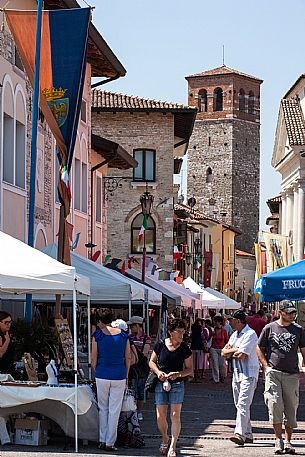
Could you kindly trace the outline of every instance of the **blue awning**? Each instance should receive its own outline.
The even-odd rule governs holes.
[[[255,292],[261,294],[261,301],[264,302],[280,301],[285,299],[292,300],[305,300],[305,259],[298,262],[263,275],[257,280],[255,287]]]

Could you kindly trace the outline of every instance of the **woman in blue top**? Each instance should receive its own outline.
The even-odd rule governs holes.
[[[111,310],[107,309],[99,309],[96,314],[96,320],[97,328],[93,335],[92,344],[92,365],[95,370],[98,403],[99,409],[99,448],[109,451],[114,451],[118,450],[114,446],[117,436],[117,427],[123,399],[125,387],[128,381],[128,375],[130,363],[130,346],[127,333],[117,328],[113,328],[111,325],[113,318]]]

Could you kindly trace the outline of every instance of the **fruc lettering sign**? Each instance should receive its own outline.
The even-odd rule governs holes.
[[[282,280],[283,288],[284,289],[305,289],[305,279],[298,279],[294,280]]]

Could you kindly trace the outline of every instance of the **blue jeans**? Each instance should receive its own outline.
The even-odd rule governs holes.
[[[138,400],[143,401],[144,399],[144,391],[146,380],[146,378],[138,378],[136,379],[132,379],[131,382],[131,386],[134,391],[135,395],[135,399]]]
[[[163,384],[162,382],[158,382],[155,389],[155,404],[157,405],[180,404],[182,404],[184,399],[184,381],[180,381],[182,382],[175,382],[171,384],[171,390],[167,393],[163,388]]]

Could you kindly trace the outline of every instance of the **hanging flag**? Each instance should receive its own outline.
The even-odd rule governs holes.
[[[120,274],[125,274],[126,272],[126,265],[125,260],[124,260],[121,266],[120,272],[122,273]]]
[[[87,58],[88,35],[91,12],[90,8],[76,8],[74,9],[45,10],[42,14],[41,54],[40,73],[40,94],[39,101],[40,107],[55,138],[60,166],[58,185],[59,199],[64,208],[64,219],[68,216],[70,209],[71,194],[69,184],[69,176],[72,163],[81,106]],[[34,81],[35,52],[36,40],[36,23],[37,11],[31,11],[5,10],[6,19],[28,77],[33,87]],[[63,233],[63,239],[67,241],[68,237]],[[61,225],[66,228],[66,224],[62,220]],[[66,245],[63,252],[66,252]]]
[[[198,255],[196,260],[197,262],[197,269],[199,273],[202,271],[202,261],[200,256]]]
[[[76,236],[74,243],[72,245],[72,250],[75,250],[77,248],[80,237],[80,233],[77,233]]]
[[[94,262],[96,262],[98,259],[101,253],[100,249],[99,251],[98,249],[92,256],[91,260]]]
[[[147,215],[144,215],[143,220],[143,221],[139,234],[138,238],[139,242],[142,240],[144,233],[148,226],[148,222]]]
[[[132,268],[132,264],[135,263],[139,264],[139,263],[138,259],[134,256],[130,257],[128,259],[128,269],[131,269]]]
[[[110,261],[111,257],[112,256],[108,254],[108,255],[105,256],[104,260],[103,265],[105,265]]]
[[[181,260],[181,256],[177,245],[174,245],[173,258],[175,260]]]

